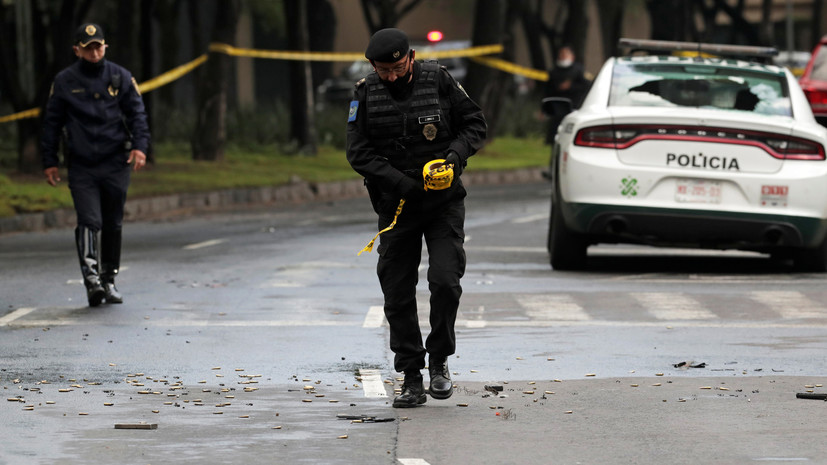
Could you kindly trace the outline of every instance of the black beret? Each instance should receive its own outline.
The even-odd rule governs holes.
[[[409,43],[407,35],[401,30],[394,28],[388,28],[377,31],[372,37],[369,42],[364,56],[370,60],[386,63],[393,63],[398,61],[404,57],[409,51]]]
[[[101,44],[105,44],[103,29],[98,24],[92,23],[83,23],[76,31],[75,40],[75,44],[84,47],[93,42],[97,42]]]

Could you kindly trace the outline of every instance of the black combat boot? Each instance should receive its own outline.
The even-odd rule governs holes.
[[[119,304],[123,302],[123,296],[120,294],[115,285],[115,278],[119,271],[119,267],[121,251],[122,233],[120,229],[109,230],[103,229],[101,233],[101,280],[105,293],[105,299],[106,303],[114,303]]]
[[[427,398],[424,387],[422,375],[418,371],[406,373],[405,375],[401,394],[394,398],[392,406],[395,408],[408,408],[415,407],[426,402]]]
[[[452,396],[453,392],[453,386],[447,364],[447,359],[442,357],[430,357],[428,371],[429,369],[430,381],[429,392],[431,396],[436,399],[446,399]]]
[[[98,267],[97,232],[83,226],[80,226],[75,229],[75,236],[81,271],[84,279],[84,284],[86,288],[88,302],[90,307],[95,307],[101,304],[105,297],[105,292],[100,279]]]

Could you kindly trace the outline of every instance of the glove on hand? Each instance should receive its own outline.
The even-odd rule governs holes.
[[[461,175],[463,170],[463,164],[458,154],[453,151],[449,151],[445,158],[446,163],[453,165],[453,170],[455,178]]]
[[[397,189],[400,196],[408,201],[421,200],[425,194],[424,185],[419,184],[412,178],[404,176],[397,185]]]

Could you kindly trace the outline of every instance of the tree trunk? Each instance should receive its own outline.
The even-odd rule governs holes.
[[[290,108],[291,120],[290,137],[298,152],[307,155],[315,155],[317,151],[317,142],[314,115],[314,96],[312,82],[312,73],[310,61],[300,60],[290,61]],[[309,43],[307,21],[307,9],[305,3],[286,1],[284,4],[288,27],[288,46],[289,50],[307,51]]]
[[[309,49],[316,51],[326,51],[333,50],[334,46],[336,29],[336,19],[335,12],[329,0],[308,0],[308,9]],[[333,62],[318,61],[311,63],[313,88],[314,88],[333,75]]]
[[[0,2],[0,22],[8,27],[0,28],[0,43],[4,44],[0,49],[0,92],[10,104],[14,112],[45,106],[54,76],[72,62],[71,45],[74,29],[87,14],[93,0],[65,0],[56,8],[45,2],[28,2],[24,5],[13,2]],[[17,169],[26,173],[37,173],[42,169],[39,151],[40,118],[32,118],[17,121]],[[19,44],[18,27],[23,34],[38,38],[26,44]],[[21,62],[18,58],[18,53],[27,53]],[[28,24],[16,24],[17,20]],[[20,11],[22,5],[28,8]]]
[[[210,52],[205,71],[199,84],[198,110],[196,117],[196,126],[192,141],[192,155],[194,160],[220,161],[224,159],[224,152],[226,141],[226,129],[225,125],[227,108],[227,92],[229,76],[232,70],[233,58],[223,53]],[[215,25],[211,35],[212,41],[233,45],[235,40],[236,29],[240,8],[240,0],[222,0],[217,2],[217,7],[215,11]]]
[[[647,0],[646,4],[650,15],[651,31],[652,39],[659,40],[684,41],[685,40],[697,40],[697,38],[692,38],[690,23],[693,17],[691,13],[691,3],[683,0]]]
[[[510,79],[510,75],[492,68],[470,61],[468,71],[463,85],[471,98],[481,106],[488,123],[488,137],[492,138],[496,131],[498,118],[505,94],[507,80]],[[509,59],[509,55],[513,54],[513,44],[505,41],[507,0],[476,0],[472,38],[472,45],[477,46],[503,43],[505,49],[503,53],[504,59]]]
[[[139,49],[141,53],[141,61],[140,74],[137,80],[142,82],[153,77],[154,48],[152,45],[153,27],[152,29],[155,0],[143,0],[140,5],[140,25],[138,33],[138,39]],[[143,99],[147,116],[148,124],[151,135],[154,125],[153,109],[155,100],[151,94],[149,95],[143,95]],[[155,159],[151,143],[146,154],[148,163],[154,163]],[[165,43],[164,46],[170,46]]]
[[[810,44],[814,45],[818,43],[822,35],[822,26],[825,22],[823,15],[823,7],[825,0],[813,0],[813,9]]]
[[[568,18],[564,27],[563,36],[567,42],[572,48],[577,57],[583,57],[585,53],[586,32],[588,24],[587,12],[586,11],[587,2],[582,0],[568,0]]]
[[[620,39],[624,9],[628,6],[626,0],[596,0],[599,17],[599,22],[601,26],[601,41],[604,55],[604,59],[617,54],[617,44]]]

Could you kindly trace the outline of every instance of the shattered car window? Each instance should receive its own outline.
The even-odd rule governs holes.
[[[769,115],[791,116],[791,103],[783,74],[755,69],[716,65],[708,62],[696,63],[684,61],[666,62],[628,62],[618,61],[614,68],[609,105],[616,106],[687,107],[743,111]]]

